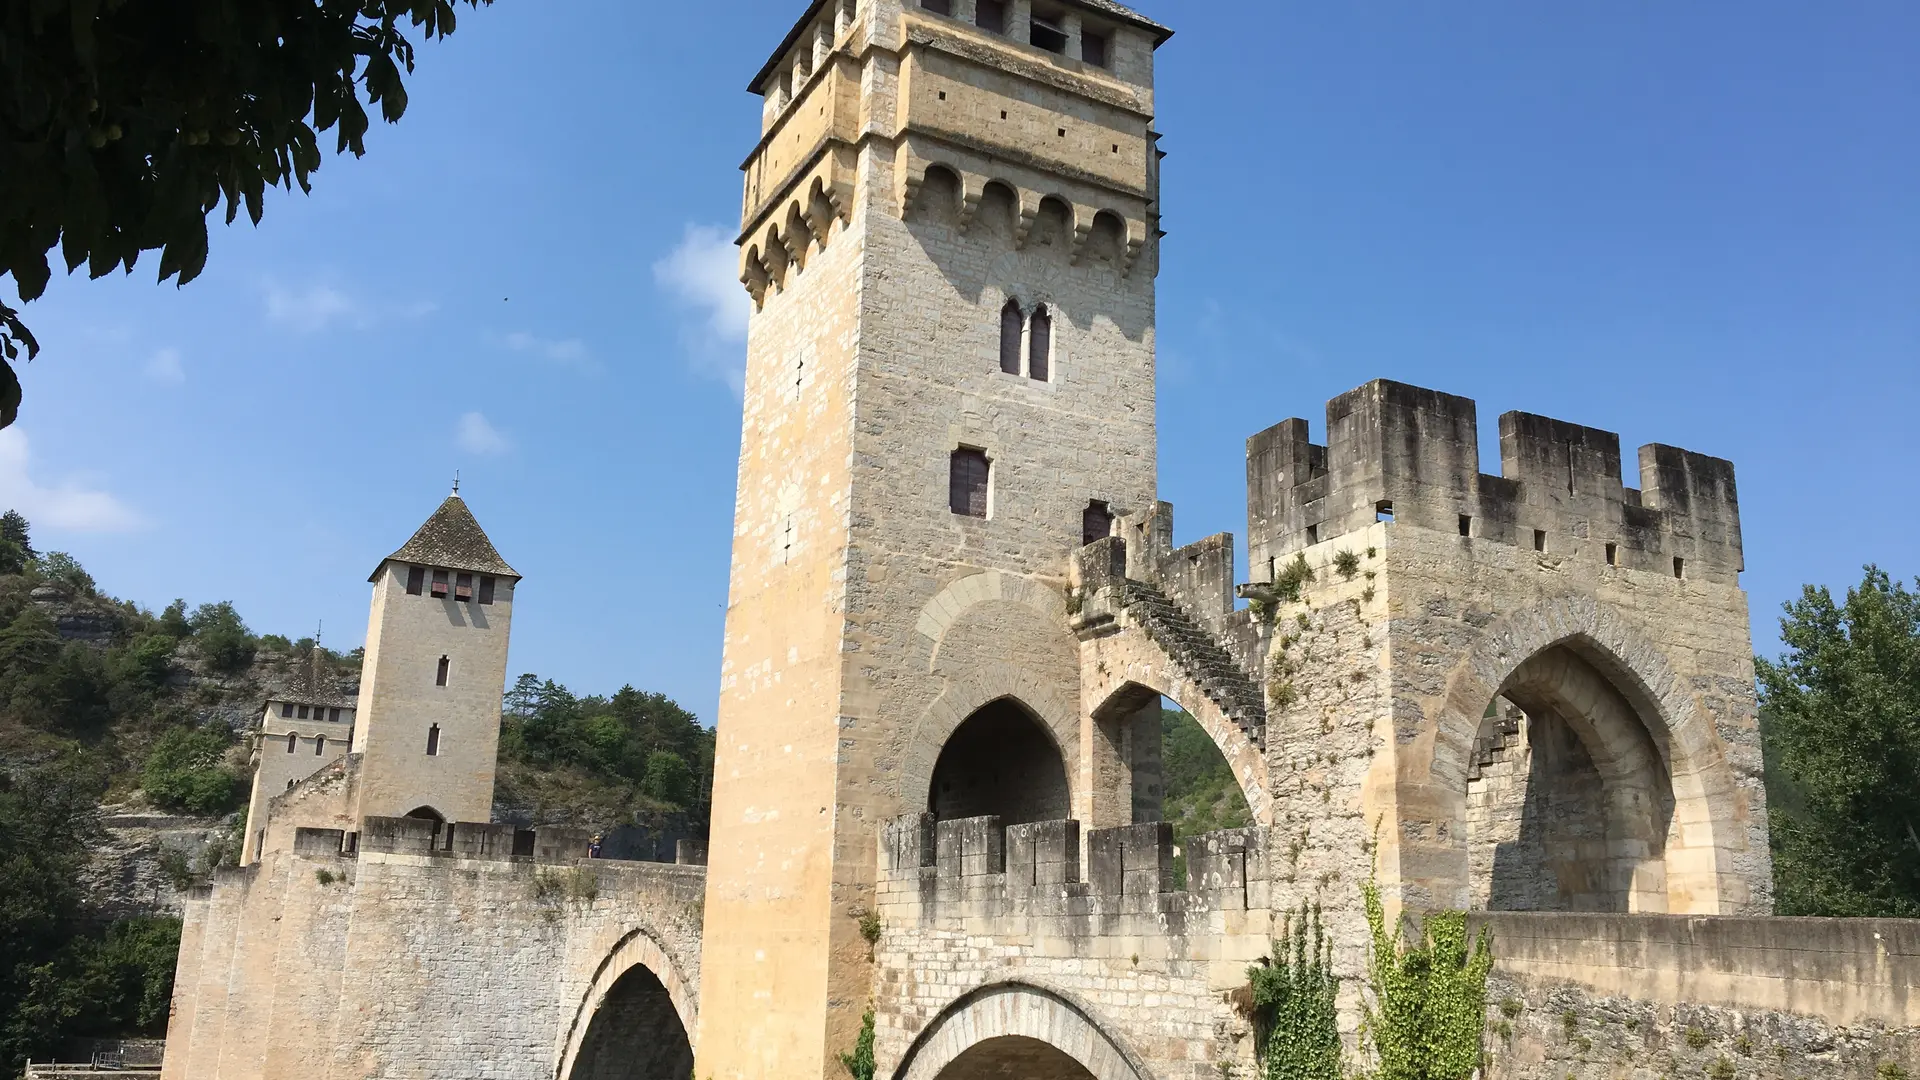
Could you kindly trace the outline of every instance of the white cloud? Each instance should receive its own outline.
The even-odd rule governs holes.
[[[580,367],[590,367],[592,362],[585,343],[576,338],[553,340],[543,339],[526,332],[512,332],[499,339],[499,344],[512,351],[530,354],[557,364]]]
[[[459,421],[456,440],[461,449],[480,456],[498,456],[511,450],[512,443],[486,419],[482,413],[475,411],[464,414]]]
[[[145,523],[137,513],[109,492],[86,489],[74,483],[65,482],[52,486],[42,486],[29,475],[29,447],[27,435],[18,426],[0,430],[0,504],[19,511],[35,525],[58,531],[83,532],[121,532],[139,528]]]
[[[727,381],[738,394],[743,382],[744,355],[740,347],[746,340],[751,301],[740,282],[737,249],[720,228],[688,224],[679,245],[652,266],[656,283],[696,318],[695,333],[689,334],[696,361],[702,369]]]
[[[158,350],[147,362],[144,369],[148,378],[158,383],[176,385],[184,382],[186,377],[182,362],[182,355],[179,349],[169,347]]]
[[[314,333],[323,330],[336,321],[346,319],[363,326],[366,317],[360,305],[344,293],[327,285],[314,285],[302,290],[289,289],[276,284],[269,284],[266,292],[267,316],[270,321],[284,324],[301,333]]]

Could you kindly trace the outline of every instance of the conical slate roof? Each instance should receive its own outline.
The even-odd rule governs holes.
[[[416,532],[409,541],[385,560],[432,567],[468,571],[518,579],[519,575],[500,555],[460,496],[456,493],[449,496]],[[377,570],[370,580],[378,580]]]

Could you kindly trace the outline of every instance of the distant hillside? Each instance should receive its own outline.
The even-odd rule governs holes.
[[[1162,709],[1164,817],[1173,825],[1177,844],[1188,837],[1222,829],[1239,828],[1252,824],[1250,810],[1228,763],[1198,722],[1182,710]]]

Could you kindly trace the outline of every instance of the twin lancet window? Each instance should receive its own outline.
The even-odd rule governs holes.
[[[429,590],[427,568],[415,566],[408,568],[406,591],[408,595],[421,595],[426,592],[436,599],[449,599],[468,604],[493,605],[497,580],[491,576],[479,576],[476,589],[476,575],[469,573],[456,573],[440,569],[431,570],[431,585]]]
[[[1037,307],[1030,317],[1025,314],[1017,300],[1010,299],[1004,307],[1001,316],[1000,353],[1001,370],[1006,374],[1024,375],[1037,381],[1050,381],[1052,350],[1052,327],[1050,310],[1044,304]]]

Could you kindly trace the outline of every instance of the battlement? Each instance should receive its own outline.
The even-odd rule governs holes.
[[[1268,581],[1276,560],[1382,521],[1536,549],[1545,554],[1599,559],[1623,568],[1733,583],[1744,566],[1733,463],[1660,443],[1639,448],[1639,489],[1624,486],[1619,438],[1615,433],[1531,414],[1510,412],[1500,416],[1501,476],[1480,472],[1476,404],[1470,399],[1378,379],[1328,402],[1326,446],[1310,443],[1305,419],[1289,419],[1250,438],[1247,445],[1249,549],[1254,578]]]
[[[1189,839],[1186,844],[1187,883],[1175,889],[1175,856],[1170,823],[1151,822],[1087,832],[1083,868],[1081,824],[1076,819],[1003,826],[998,816],[937,821],[928,813],[895,818],[886,825],[881,840],[881,903],[916,902],[923,912],[942,904],[969,904],[971,914],[1002,907],[1039,914],[1074,916],[1242,911],[1268,904],[1264,829],[1227,830]]]
[[[357,834],[340,829],[302,828],[294,829],[293,853],[311,857],[355,857],[365,854],[415,855],[465,860],[532,862],[542,864],[569,863],[589,857],[590,836],[586,829],[550,826],[526,830],[510,824],[445,823],[419,818],[368,817],[362,820]],[[676,865],[705,866],[705,846],[683,841],[678,845]]]

